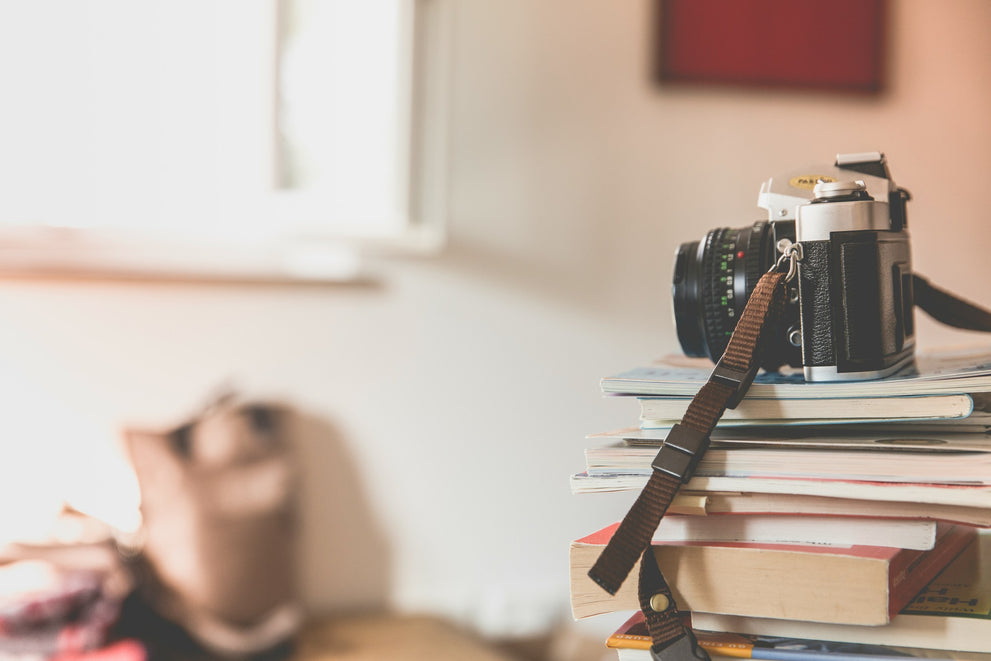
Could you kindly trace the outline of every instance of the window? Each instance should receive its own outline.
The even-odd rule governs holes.
[[[0,79],[4,91],[0,130],[0,270],[135,272],[147,274],[338,278],[354,272],[356,248],[437,246],[443,212],[444,73],[447,27],[441,0],[37,0],[0,2]]]

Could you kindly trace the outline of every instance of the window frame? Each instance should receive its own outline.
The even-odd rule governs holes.
[[[69,227],[23,223],[0,223],[0,275],[55,275],[187,279],[346,281],[361,277],[364,255],[433,255],[444,246],[447,209],[447,136],[453,0],[403,0],[408,41],[403,48],[410,58],[407,88],[401,95],[409,110],[403,149],[407,216],[396,231],[365,233],[352,227],[342,231],[339,227],[314,225],[252,237],[207,234],[194,236],[166,232],[104,227]],[[268,127],[272,134],[270,159],[275,167],[277,32],[282,0],[255,0],[257,9],[270,13],[273,27],[271,37],[271,95],[262,111],[270,113]],[[320,214],[320,196],[308,192],[272,192],[272,200],[288,214],[294,209],[313,216]]]

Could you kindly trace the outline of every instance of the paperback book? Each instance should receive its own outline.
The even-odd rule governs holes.
[[[991,527],[991,509],[984,507],[942,505],[909,501],[884,501],[838,497],[806,496],[782,493],[710,492],[696,492],[683,490],[676,494],[667,514],[680,514],[700,516],[726,514],[767,514],[821,516],[873,517],[943,521],[979,527]]]
[[[920,550],[931,550],[936,542],[937,525],[936,521],[889,518],[759,514],[691,516],[668,514],[661,521],[652,538],[654,542],[743,542],[748,543],[843,546],[882,546]]]
[[[941,524],[933,550],[925,551],[866,546],[838,547],[732,543],[653,543],[653,549],[659,566],[681,607],[692,611],[866,625],[886,624],[976,536],[973,528]],[[570,555],[572,612],[576,619],[609,612],[638,609],[636,567],[615,596],[607,593],[586,574],[619,524],[615,524],[572,543]]]
[[[927,425],[916,424],[904,429],[897,425],[887,425],[882,428],[873,427],[832,425],[828,426],[764,426],[751,424],[729,428],[717,426],[710,436],[712,449],[725,449],[738,447],[815,449],[900,451],[911,452],[991,452],[991,436],[985,433],[971,433],[955,430],[949,434],[945,429],[934,431]],[[670,431],[670,427],[654,429],[629,427],[590,435],[587,439],[604,444],[621,442],[632,446],[659,447]]]
[[[946,505],[986,509],[991,508],[991,485],[912,483],[778,477],[746,477],[698,476],[690,479],[684,487],[687,491],[713,493],[749,493],[782,494],[899,502],[912,502],[929,505]],[[628,491],[640,491],[646,483],[649,476],[628,474],[588,475],[587,471],[571,476],[572,493],[586,493]]]
[[[778,661],[893,661],[909,658],[960,659],[960,655],[944,651],[875,644],[854,643],[793,637],[702,631],[695,631],[698,644],[714,659],[762,659]],[[649,651],[652,642],[642,614],[638,611],[606,640],[606,647],[616,650],[619,661],[653,661]],[[968,656],[963,658],[984,661],[984,655]]]
[[[828,398],[771,398],[747,397],[734,409],[726,410],[721,419],[721,424],[742,420],[747,421],[760,420],[765,421],[823,419],[840,422],[874,420],[946,419],[955,420],[971,417],[987,419],[988,398],[985,394],[953,394],[935,395]],[[660,420],[680,420],[690,401],[691,397],[639,397],[640,416],[647,426],[657,426]]]
[[[755,379],[748,393],[749,398],[792,398],[803,399],[881,397],[991,392],[991,347],[948,350],[918,355],[914,366],[883,379],[840,382],[806,382],[800,370],[785,370],[781,372],[761,372]],[[613,394],[693,397],[712,371],[712,365],[703,361],[689,361],[679,358],[636,368],[603,378],[600,383],[603,393]]]
[[[991,441],[984,438],[972,442],[968,435],[960,440],[949,438],[942,444],[928,444],[922,439],[915,445],[848,445],[847,449],[823,446],[777,445],[770,443],[748,445],[715,443],[703,456],[694,473],[700,477],[768,477],[877,482],[991,485]],[[587,476],[637,475],[649,476],[652,471],[651,464],[662,441],[629,443],[625,440],[587,448],[585,452]],[[952,450],[955,446],[969,449]]]
[[[886,625],[878,627],[852,626],[746,616],[734,616],[697,612],[692,614],[693,627],[705,630],[775,636],[817,638],[855,643],[897,645],[972,652],[991,653],[991,534],[985,533],[979,536],[977,541],[966,548]]]

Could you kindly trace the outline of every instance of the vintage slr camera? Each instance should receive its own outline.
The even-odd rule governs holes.
[[[761,188],[757,204],[768,211],[768,219],[744,228],[720,228],[709,231],[702,240],[681,244],[676,254],[673,282],[674,307],[678,338],[686,355],[719,359],[758,279],[776,263],[780,252],[795,243],[801,244],[797,278],[790,283],[789,299],[783,314],[764,342],[762,367],[774,370],[784,364],[803,368],[806,381],[864,380],[887,376],[911,363],[914,356],[913,295],[909,238],[906,226],[906,203],[910,195],[892,182],[883,153],[860,154],[839,154],[833,166],[810,168],[767,180]]]

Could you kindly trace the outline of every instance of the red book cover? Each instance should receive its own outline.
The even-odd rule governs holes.
[[[804,590],[812,589],[801,576],[811,577],[818,567],[828,567],[836,578],[817,589],[830,591],[838,609],[847,609],[847,615],[838,614],[821,620],[855,624],[881,624],[905,607],[926,584],[976,537],[976,528],[940,523],[935,547],[928,551],[869,546],[848,546],[769,544],[726,542],[713,543],[693,542],[656,542],[653,547],[679,549],[701,548],[727,550],[738,549],[752,552],[740,555],[740,567],[755,567],[771,581],[778,571],[790,572],[795,581],[787,583],[791,588],[781,592],[782,587],[768,584],[749,584],[749,589],[760,592],[768,585],[767,593],[775,595],[775,600],[753,602],[739,599],[739,588],[730,587],[753,579],[747,578],[746,569],[738,571],[706,563],[729,561],[731,557],[722,552],[715,555],[678,554],[678,564],[663,570],[670,571],[676,566],[683,575],[669,578],[675,591],[696,589],[701,585],[723,585],[722,593],[694,594],[702,600],[684,606],[729,614],[748,614],[755,605],[770,608],[780,599],[791,599],[793,605],[788,612],[802,620],[795,612],[809,605],[800,594],[798,583],[806,583]],[[583,607],[589,599],[596,602],[592,610],[607,612],[625,606],[630,597],[635,598],[635,576],[621,592],[634,591],[619,598],[615,607],[606,605],[604,591],[582,575],[573,574],[572,606],[577,618],[593,614]],[[594,547],[603,547],[619,526],[614,524],[576,541],[572,549],[584,547],[585,557],[599,552]],[[868,609],[857,616],[848,610],[848,603],[854,597]],[[787,617],[787,615],[761,612],[762,617]],[[863,576],[849,573],[863,571]],[[813,558],[823,557],[822,564]],[[694,570],[693,579],[687,577]]]

